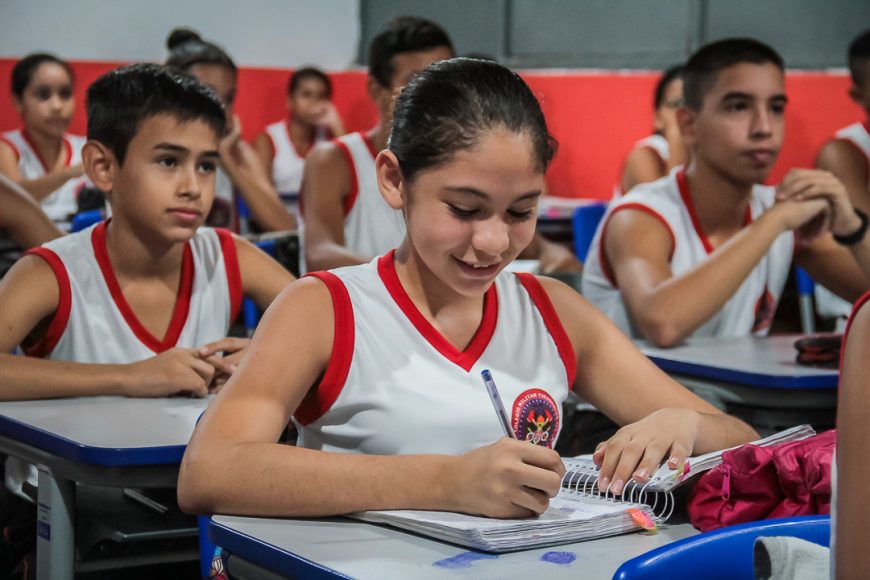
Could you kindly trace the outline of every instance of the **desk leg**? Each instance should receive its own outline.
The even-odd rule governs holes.
[[[74,530],[75,482],[56,477],[44,466],[38,466],[37,566],[37,580],[73,580],[74,576],[75,541]]]

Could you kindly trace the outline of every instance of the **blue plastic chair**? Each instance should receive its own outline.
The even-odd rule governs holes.
[[[105,219],[105,214],[104,210],[92,210],[80,212],[74,215],[70,224],[70,233],[74,233],[85,229]]]
[[[804,269],[796,266],[795,271],[799,300],[800,316],[802,332],[808,334],[815,332],[814,285],[814,281]]]
[[[575,253],[577,257],[581,262],[585,262],[591,244],[598,226],[605,213],[608,204],[605,202],[597,202],[591,204],[579,207],[575,209],[572,220]]]
[[[252,336],[261,317],[262,313],[257,306],[252,300],[245,298],[242,305],[243,320],[248,337]],[[276,242],[272,239],[266,239],[255,242],[256,246],[274,258],[276,257]]]
[[[691,578],[702,577],[708,580],[737,580],[754,578],[753,556],[755,539],[759,537],[786,536],[796,537],[825,546],[830,543],[830,515],[817,516],[806,516],[762,521],[728,527],[683,539],[661,547],[625,562],[615,573],[614,580],[639,580],[669,578]]]

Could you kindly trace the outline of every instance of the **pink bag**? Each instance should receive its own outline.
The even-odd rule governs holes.
[[[748,444],[723,453],[723,463],[700,477],[689,497],[688,512],[692,525],[702,532],[736,524],[766,519],[830,513],[831,467],[837,431],[831,430],[800,441],[784,443],[769,448]]]

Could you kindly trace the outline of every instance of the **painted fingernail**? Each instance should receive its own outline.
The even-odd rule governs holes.
[[[605,491],[610,483],[610,479],[607,477],[601,477],[598,481],[598,486],[601,491]]]
[[[638,480],[646,480],[649,475],[649,469],[645,468],[640,468],[642,469],[638,469],[634,474],[633,477]]]
[[[669,458],[668,463],[671,467],[676,467],[678,460],[676,456],[673,456]]]
[[[610,488],[611,492],[616,495],[620,495],[624,486],[624,482],[620,479],[616,479],[613,483]]]

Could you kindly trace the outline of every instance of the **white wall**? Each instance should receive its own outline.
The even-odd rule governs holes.
[[[49,51],[71,60],[124,61],[161,61],[166,57],[165,40],[171,28],[182,25],[196,29],[204,38],[224,46],[239,66],[290,67],[311,64],[330,70],[342,70],[352,65],[356,56],[360,33],[358,0],[19,0],[0,0],[0,57],[18,57],[37,50]]]

